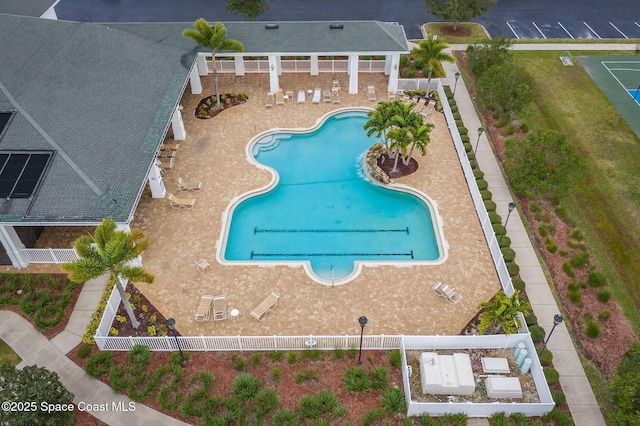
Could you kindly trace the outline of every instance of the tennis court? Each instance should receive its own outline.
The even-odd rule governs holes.
[[[640,137],[640,58],[636,59],[632,56],[582,56],[577,58],[579,62],[585,69],[592,79],[627,122],[636,134]]]

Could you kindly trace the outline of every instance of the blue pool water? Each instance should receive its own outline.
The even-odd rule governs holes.
[[[325,280],[341,280],[353,271],[355,261],[435,260],[440,257],[431,212],[425,202],[413,195],[379,187],[362,176],[362,157],[375,140],[366,136],[363,126],[367,119],[365,113],[348,112],[331,117],[317,130],[306,134],[277,134],[267,136],[254,144],[253,153],[257,161],[275,170],[279,176],[279,184],[271,191],[244,200],[231,211],[231,221],[224,256],[224,260],[265,261],[295,261],[308,260],[315,274]]]

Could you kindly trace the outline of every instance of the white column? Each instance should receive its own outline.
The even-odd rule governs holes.
[[[349,56],[348,64],[349,80],[349,94],[358,94],[358,55],[354,54]]]
[[[274,55],[268,55],[269,68],[269,72],[270,80],[269,78],[270,86],[270,92],[275,93],[279,88],[278,70],[277,63],[277,57]]]
[[[319,75],[318,55],[311,55],[310,58],[310,75],[315,76]]]
[[[181,113],[181,107],[177,107],[175,110],[171,120],[173,133],[174,133],[174,140],[186,140],[186,132],[182,118]]]
[[[29,259],[21,252],[25,247],[23,243],[22,243],[13,226],[3,225],[5,226],[0,226],[0,242],[4,247],[12,263],[12,266],[19,269],[29,267]]]
[[[277,56],[276,59],[276,68],[278,76],[281,76],[282,74],[282,58],[281,56]]]
[[[190,72],[189,76],[189,80],[191,88],[191,93],[194,94],[201,94],[202,92],[202,86],[198,72],[197,66],[193,66]]]
[[[239,54],[235,54],[234,56],[235,72],[236,76],[243,76],[245,75],[245,71],[244,58],[243,56]]]
[[[393,55],[391,55],[387,54],[385,57],[385,62],[384,71],[385,75],[389,75],[391,71],[392,61]]]
[[[154,163],[154,164],[148,174],[148,178],[149,184],[152,194],[152,198],[164,198],[166,194],[166,190],[163,178],[162,177],[160,168]]]
[[[206,57],[204,53],[198,53],[196,63],[199,75],[202,76],[206,76],[208,73],[208,69],[206,61]]]
[[[399,66],[399,62],[400,54],[391,55],[391,61],[389,61],[390,67],[390,72],[388,73],[389,77],[388,84],[388,90],[396,91],[398,86]],[[386,57],[389,58],[389,55]]]

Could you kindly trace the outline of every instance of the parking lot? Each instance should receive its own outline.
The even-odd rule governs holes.
[[[500,34],[517,39],[560,39],[564,38],[577,39],[605,39],[612,38],[629,39],[640,38],[640,24],[636,21],[582,21],[578,19],[564,19],[555,21],[532,21],[516,20],[504,21],[504,27],[500,30]]]

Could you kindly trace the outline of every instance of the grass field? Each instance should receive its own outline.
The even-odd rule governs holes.
[[[13,367],[22,361],[20,357],[12,350],[10,346],[5,343],[4,341],[0,340],[0,365],[8,361]]]
[[[444,23],[440,22],[438,23],[429,23],[425,24],[426,31],[428,35],[438,35],[438,38],[443,39],[449,44],[458,44],[481,43],[488,39],[488,35],[481,25],[473,23],[458,23],[456,26],[470,30],[471,34],[467,37],[462,37],[447,35],[442,32],[443,27],[452,25],[452,23]]]

